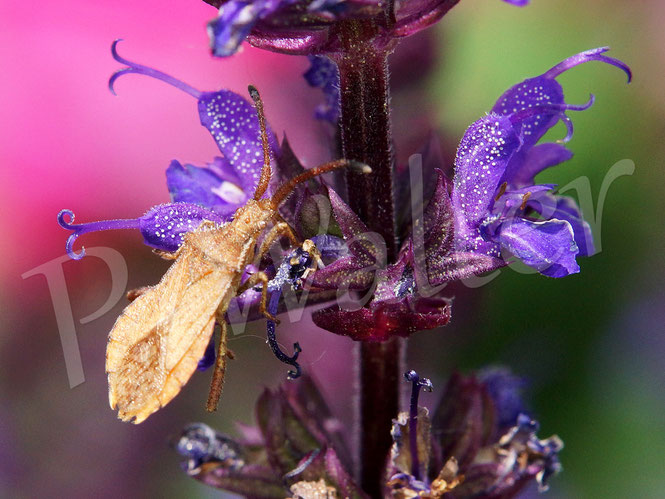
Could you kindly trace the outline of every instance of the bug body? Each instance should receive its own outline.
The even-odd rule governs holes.
[[[249,287],[263,283],[260,311],[272,319],[266,311],[267,277],[261,272],[255,273],[241,286],[241,278],[246,267],[261,257],[280,236],[286,235],[293,245],[300,243],[290,227],[276,211],[296,185],[318,175],[341,167],[354,166],[354,162],[339,160],[307,171],[295,177],[279,188],[272,198],[262,198],[270,179],[270,155],[261,101],[256,90],[250,87],[250,93],[256,104],[264,150],[264,164],[254,197],[236,211],[231,221],[221,225],[207,221],[185,235],[183,243],[175,254],[175,261],[158,284],[143,291],[123,312],[114,325],[108,340],[106,363],[109,385],[109,401],[112,408],[118,410],[119,419],[139,423],[173,399],[194,372],[212,336],[216,321],[222,327],[207,409],[212,412],[216,408],[223,382],[227,352],[225,314],[231,299]],[[360,170],[368,174],[369,168],[363,165]],[[261,246],[256,250],[257,244],[262,237]]]
[[[106,362],[109,384],[109,401],[112,408],[118,408],[120,418],[138,423],[170,401],[193,374],[210,340],[216,320],[221,323],[230,301],[237,293],[243,271],[252,261],[257,240],[274,213],[259,202],[251,200],[237,215],[235,220],[221,226],[211,223],[204,223],[196,230],[187,234],[175,261],[158,284],[145,292],[129,305],[118,319],[109,337]]]

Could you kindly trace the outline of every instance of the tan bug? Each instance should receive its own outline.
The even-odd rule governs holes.
[[[139,423],[173,399],[192,375],[210,340],[216,321],[222,327],[207,407],[208,411],[215,411],[222,390],[227,354],[227,335],[224,315],[232,298],[255,285],[262,283],[261,313],[273,319],[266,311],[267,277],[263,272],[254,273],[241,287],[241,277],[245,268],[262,257],[280,236],[287,236],[293,245],[301,244],[294,232],[276,210],[299,183],[333,170],[349,166],[356,167],[364,173],[372,171],[365,165],[345,160],[338,160],[304,172],[281,186],[271,198],[262,199],[271,178],[270,154],[262,102],[256,89],[250,85],[249,90],[256,107],[260,126],[264,160],[261,175],[252,199],[236,211],[232,220],[222,225],[206,221],[195,230],[186,234],[183,243],[173,257],[175,261],[157,285],[142,289],[139,296],[126,308],[117,320],[109,336],[106,358],[106,371],[108,375],[110,404],[121,420]],[[256,251],[257,242],[265,232],[260,248]],[[310,240],[304,249],[315,250]]]

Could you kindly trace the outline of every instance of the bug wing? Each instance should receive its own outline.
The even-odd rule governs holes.
[[[119,419],[140,423],[172,399],[193,374],[213,332],[218,304],[223,301],[231,288],[232,276],[202,257],[201,253],[185,245],[178,258],[159,283],[140,296],[128,306],[117,320],[110,334],[107,349],[106,363],[109,385],[109,401],[112,408],[117,408]]]

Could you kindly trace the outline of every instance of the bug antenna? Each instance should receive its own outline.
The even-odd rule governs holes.
[[[258,201],[265,193],[268,187],[271,177],[271,152],[267,133],[263,102],[257,88],[249,84],[248,89],[249,93],[255,105],[259,123],[262,145],[264,162],[260,177],[253,198]]]
[[[344,159],[339,159],[308,170],[291,179],[286,183],[282,185],[272,197],[272,203],[275,209],[290,195],[297,185],[314,177],[342,168],[350,168],[358,173],[367,174],[372,172],[371,168],[367,165],[361,162]]]

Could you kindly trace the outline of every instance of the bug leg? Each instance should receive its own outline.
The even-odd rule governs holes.
[[[262,284],[261,291],[261,298],[259,306],[259,312],[267,318],[278,324],[279,320],[274,316],[268,312],[267,308],[268,290],[269,277],[263,272],[258,272],[252,275],[238,288],[238,294],[240,294],[256,285],[260,282]]]
[[[257,253],[254,264],[256,265],[279,237],[286,235],[293,246],[300,246],[301,243],[293,230],[286,221],[279,222],[270,229],[262,241]]]
[[[277,223],[275,227],[282,224],[286,224],[286,228],[282,229],[284,231],[284,235],[286,235],[291,243],[292,246],[300,246],[302,243],[291,226],[277,211],[273,218]]]
[[[324,268],[325,266],[323,262],[321,253],[312,240],[308,239],[303,242],[301,248],[311,255],[312,259],[312,266],[308,268],[305,272],[302,277],[303,279],[307,277],[310,273],[314,271],[318,268]]]
[[[179,253],[178,251],[174,252],[171,252],[157,249],[153,249],[152,252],[156,255],[165,260],[167,260],[171,261],[177,259]]]
[[[214,369],[210,387],[210,390],[206,406],[207,412],[212,412],[216,411],[221,394],[223,386],[225,375],[227,357],[230,351],[227,348],[227,325],[223,316],[219,321],[221,329],[220,334],[220,339],[216,356]]]
[[[152,286],[143,286],[145,287],[141,287],[129,290],[126,294],[126,298],[131,302],[138,298],[140,296],[152,289]]]

